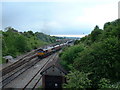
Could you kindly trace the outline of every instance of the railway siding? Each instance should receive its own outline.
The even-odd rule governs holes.
[[[30,59],[35,58],[36,55],[35,54],[31,56],[28,55],[34,54],[32,53],[30,54],[29,54],[26,56],[22,58],[18,61],[5,68],[3,68],[1,72],[2,72],[2,76],[3,76],[14,70],[24,64],[30,60]]]
[[[30,80],[40,68],[42,68],[47,61],[49,58],[50,60],[50,56],[46,58],[45,58],[39,62],[34,66],[22,74],[14,80],[12,81],[3,88],[24,88],[27,82],[28,83]],[[28,85],[28,87],[29,87],[29,86]]]
[[[58,52],[55,53],[51,55],[48,57],[41,60],[40,58],[35,60],[33,60],[34,58],[38,58],[36,57],[37,56],[37,53],[36,52],[37,50],[34,50],[32,53],[29,53],[26,56],[22,58],[20,60],[16,62],[15,63],[7,67],[2,70],[3,73],[2,74],[4,78],[4,80],[2,81],[3,82],[3,88],[11,88],[12,86],[13,88],[24,88],[25,89],[25,88],[31,88],[32,87],[32,88],[35,88],[37,86],[37,83],[40,81],[41,81],[42,76],[40,75],[41,72],[48,63],[56,59],[56,57],[58,57],[58,55],[55,54],[58,54]],[[54,50],[59,51],[61,49],[61,45],[64,45],[64,44],[61,44],[59,45],[59,48],[56,47],[56,49]],[[52,53],[49,52],[46,55],[48,54],[48,55]],[[12,75],[9,75],[10,74],[10,71]],[[26,73],[26,75],[25,76],[23,76]],[[56,56],[54,57],[54,55]],[[19,68],[21,69],[19,70]],[[29,75],[28,73],[30,73]],[[21,77],[22,75],[23,77]],[[34,83],[36,84],[34,85]],[[38,71],[35,71],[38,70]],[[28,72],[28,73],[25,72]],[[28,74],[28,77],[27,74]],[[40,63],[40,62],[42,62]],[[41,64],[41,63],[43,63]],[[7,76],[9,76],[7,77]],[[29,77],[29,76],[31,76]],[[6,78],[8,78],[6,79]],[[18,80],[16,81],[16,80]],[[28,80],[26,81],[26,80]],[[19,82],[19,81],[21,81]],[[9,85],[11,85],[9,86]],[[57,46],[57,45],[56,45]],[[53,47],[54,48],[54,47]],[[51,57],[51,58],[50,57]],[[45,59],[45,60],[44,59]],[[33,61],[32,60],[33,60]],[[38,64],[39,63],[39,64]],[[39,64],[40,64],[40,65]],[[33,73],[34,72],[34,73]],[[37,73],[36,73],[37,72]],[[27,76],[27,77],[26,76]],[[26,78],[25,77],[26,77]],[[23,83],[22,83],[23,82]],[[23,85],[23,86],[22,86]]]

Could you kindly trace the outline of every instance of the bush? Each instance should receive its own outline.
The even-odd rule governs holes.
[[[60,63],[68,70],[70,70],[69,65],[69,64],[73,64],[74,60],[78,55],[78,53],[84,50],[83,45],[76,45],[72,47],[70,47],[66,49],[65,50],[60,56],[61,56],[60,59],[61,57],[61,62]]]
[[[91,86],[91,80],[88,79],[88,77],[89,73],[85,74],[87,73],[76,71],[76,70],[72,72],[71,72],[67,75],[66,76],[67,80],[67,84],[63,84],[63,88],[70,88],[71,90],[71,88],[75,89],[84,88],[90,88]]]
[[[105,78],[102,78],[99,82],[98,86],[100,87],[98,88],[110,88],[110,80]]]

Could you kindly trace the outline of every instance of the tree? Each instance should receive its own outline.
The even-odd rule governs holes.
[[[66,74],[67,82],[67,84],[64,84],[63,87],[64,88],[76,89],[85,88],[90,88],[91,86],[91,80],[88,79],[88,77],[89,73],[85,74],[87,73],[76,71],[72,71],[74,72],[70,72],[67,76]]]
[[[120,55],[119,56],[120,50],[120,43],[117,38],[111,38],[107,39],[101,42],[95,43],[89,48],[83,50],[75,60],[74,65],[75,66],[77,70],[87,72],[93,72],[93,76],[95,81],[99,81],[102,77],[109,78],[111,80],[116,80],[114,81],[120,80],[120,72],[118,68],[119,66],[120,68],[120,59],[119,61]]]
[[[77,44],[78,46],[81,45],[82,44],[84,49],[80,51],[78,50],[80,50],[77,46],[77,49],[75,49],[75,48],[76,45],[71,47],[63,52],[62,56],[61,54],[63,65],[65,67],[74,67],[77,71],[87,73],[91,72],[90,76],[89,74],[89,78],[91,81],[92,87],[100,88],[103,87],[110,87],[115,88],[120,86],[120,71],[118,67],[120,67],[120,19],[118,19],[112,22],[109,22],[104,25],[104,30],[99,29],[99,28],[97,25],[94,29],[89,35],[79,40]],[[113,83],[107,83],[107,80],[109,80]],[[74,52],[73,53],[69,53],[69,51],[70,49],[70,52]],[[73,58],[74,54],[76,56]],[[71,71],[72,69],[73,68],[69,69]],[[102,86],[99,86],[100,85]]]
[[[91,33],[91,38],[92,42],[96,42],[95,41],[100,39],[100,34],[102,34],[102,30],[100,29],[99,28],[97,25]]]
[[[27,45],[27,41],[25,37],[21,35],[20,34],[17,38],[16,36],[15,43],[15,47],[17,48],[18,52],[24,53],[22,52],[24,52],[28,49]]]
[[[83,45],[75,45],[75,46],[68,48],[62,53],[61,58],[62,59],[61,62],[62,65],[65,66],[66,69],[70,69],[69,65],[70,66],[72,63],[73,65],[74,60],[78,55],[78,53],[84,50]]]
[[[99,82],[98,86],[100,87],[98,88],[110,88],[110,80],[105,78],[102,78]]]

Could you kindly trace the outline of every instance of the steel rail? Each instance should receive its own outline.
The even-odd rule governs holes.
[[[38,70],[38,71],[30,80],[25,86],[23,89],[24,90],[26,89],[28,85],[33,81],[31,80],[35,80],[34,79],[40,72],[48,63],[52,58],[54,59],[57,55],[57,53],[55,53],[54,56],[53,56],[46,61],[46,63],[42,66],[43,67]]]

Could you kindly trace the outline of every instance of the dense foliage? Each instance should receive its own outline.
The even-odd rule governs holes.
[[[71,72],[66,76],[68,80],[68,83],[70,84],[65,84],[63,85],[65,89],[66,88],[71,88],[73,89],[78,88],[76,89],[83,88],[90,88],[91,86],[91,80],[88,79],[88,75],[90,74],[86,74],[82,72],[76,71],[72,72]],[[83,78],[80,78],[81,77]]]
[[[54,37],[48,36],[50,35],[46,35],[42,33],[36,32],[37,33],[33,33],[32,31],[23,32],[19,32],[13,28],[9,27],[3,32],[4,31],[0,31],[2,32],[1,36],[2,34],[2,55],[5,56],[10,55],[14,57],[15,57],[21,54],[29,51],[33,49],[35,49],[43,45],[44,45],[55,42],[56,40],[56,38]]]
[[[65,50],[61,55],[61,64],[66,68],[71,71],[72,69],[72,73],[75,73],[74,69],[80,72],[87,73],[85,74],[90,73],[90,75],[88,75],[88,80],[91,80],[91,87],[94,88],[120,88],[120,69],[119,71],[120,63],[120,19],[117,19],[116,21],[110,22],[105,23],[104,26],[103,31],[101,28],[100,30],[98,26],[97,25],[94,29],[90,34],[84,37],[79,40],[75,41],[75,45]],[[74,79],[78,77],[73,78],[72,76],[69,76],[70,81],[71,79],[76,80]],[[73,84],[71,84],[68,80],[68,86]],[[83,77],[80,77],[77,79],[85,77],[84,76],[84,74]],[[78,49],[76,50],[75,48],[77,47]],[[68,52],[69,50],[70,48],[70,52]],[[75,84],[74,81],[73,83]],[[71,85],[70,87],[72,87]],[[70,60],[71,59],[73,60]]]
[[[62,62],[60,62],[65,68],[66,70],[70,70],[72,68],[74,60],[75,59],[78,57],[79,52],[83,51],[84,49],[82,45],[81,46],[79,45],[75,45],[75,46],[67,48],[65,48],[65,52],[62,52],[60,55],[60,56],[62,60]]]

